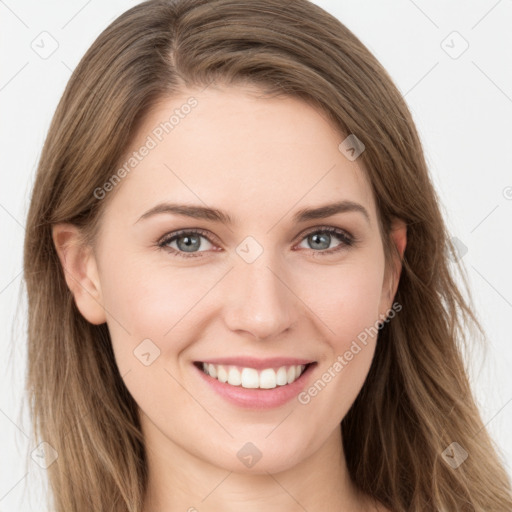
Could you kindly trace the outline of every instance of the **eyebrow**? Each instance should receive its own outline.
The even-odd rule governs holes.
[[[199,219],[209,220],[222,223],[228,225],[233,225],[235,220],[226,212],[222,210],[214,208],[192,205],[169,203],[165,202],[158,204],[150,209],[140,216],[136,223],[142,220],[158,214],[174,214]],[[307,221],[326,218],[340,213],[353,212],[361,213],[370,225],[370,217],[366,208],[361,204],[348,200],[344,200],[312,208],[305,208],[296,212],[293,217],[293,222],[302,223]]]

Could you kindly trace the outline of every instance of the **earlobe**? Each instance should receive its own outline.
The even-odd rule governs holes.
[[[52,237],[64,274],[67,285],[73,295],[76,305],[86,320],[93,324],[98,325],[107,321],[104,308],[99,276],[95,257],[91,247],[83,243],[81,231],[76,225],[65,223],[53,225],[52,232]]]

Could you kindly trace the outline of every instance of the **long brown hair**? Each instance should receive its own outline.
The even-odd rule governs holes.
[[[454,511],[501,512],[512,509],[512,498],[507,474],[480,417],[469,386],[461,351],[471,336],[484,332],[455,282],[454,269],[465,277],[446,229],[412,118],[403,98],[384,69],[361,42],[335,18],[307,0],[149,0],[126,11],[101,33],[74,71],[56,111],[41,155],[29,210],[24,249],[24,272],[28,296],[28,388],[35,436],[55,448],[59,459],[47,469],[56,512],[141,511],[147,480],[146,457],[135,403],[118,372],[106,324],[92,325],[80,315],[66,281],[52,239],[52,226],[65,221],[82,227],[85,243],[92,243],[104,206],[112,195],[100,201],[93,192],[111,178],[146,114],[161,99],[209,83],[261,85],[266,91],[298,97],[319,107],[339,128],[341,135],[355,134],[366,146],[360,158],[372,185],[382,229],[387,263],[391,262],[390,221],[395,216],[406,221],[408,237],[396,299],[403,307],[399,314],[381,329],[374,359],[363,388],[341,424],[345,453],[351,477],[357,487],[395,512],[418,511]],[[454,441],[470,456],[455,470],[442,454],[454,449]]]

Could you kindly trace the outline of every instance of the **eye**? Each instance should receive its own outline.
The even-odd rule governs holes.
[[[305,235],[303,239],[310,246],[306,249],[313,249],[318,255],[329,254],[342,250],[354,245],[355,239],[352,235],[338,228],[325,226],[327,227],[316,228]],[[336,238],[342,242],[333,248],[330,246],[332,241]],[[321,249],[319,251],[315,249]]]
[[[193,257],[202,256],[196,252],[200,253],[205,251],[196,251],[203,245],[201,239],[207,240],[207,244],[213,245],[209,239],[206,231],[193,229],[191,230],[183,230],[166,235],[162,240],[158,242],[158,247],[165,249],[169,249],[174,255],[182,257]],[[176,242],[175,247],[170,246]],[[206,250],[211,249],[211,247],[206,247]]]

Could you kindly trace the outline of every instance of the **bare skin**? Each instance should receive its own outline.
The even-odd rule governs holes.
[[[361,163],[350,160],[337,148],[344,138],[320,112],[296,98],[263,98],[255,87],[210,87],[203,91],[195,89],[160,103],[142,125],[127,155],[143,146],[154,128],[194,95],[198,103],[138,164],[110,194],[95,248],[77,246],[78,229],[65,223],[54,227],[53,237],[79,310],[91,324],[108,324],[118,368],[139,409],[148,454],[149,483],[144,512],[198,511],[210,512],[381,511],[387,510],[359,493],[348,476],[339,425],[362,387],[370,366],[378,338],[373,334],[333,377],[333,364],[349,350],[357,336],[390,314],[401,270],[399,262],[386,272],[375,201]],[[297,397],[279,406],[258,410],[236,406],[207,386],[194,362],[239,355],[266,358],[285,355],[316,362],[308,378],[309,387],[331,369],[331,379],[318,393],[301,402]],[[221,209],[233,217],[233,224],[169,213],[140,217],[162,201]],[[293,219],[296,212],[344,200],[361,205],[368,216],[356,209],[301,222]],[[250,441],[262,456],[251,468],[237,454]],[[401,254],[406,246],[406,226],[396,220],[391,236]],[[158,246],[164,235],[185,229],[201,229],[205,233],[184,235],[162,247]],[[153,360],[148,366],[133,354],[145,339]],[[321,232],[324,227],[334,227],[356,241],[351,244],[337,234]],[[253,262],[243,258],[248,252],[262,251]]]

